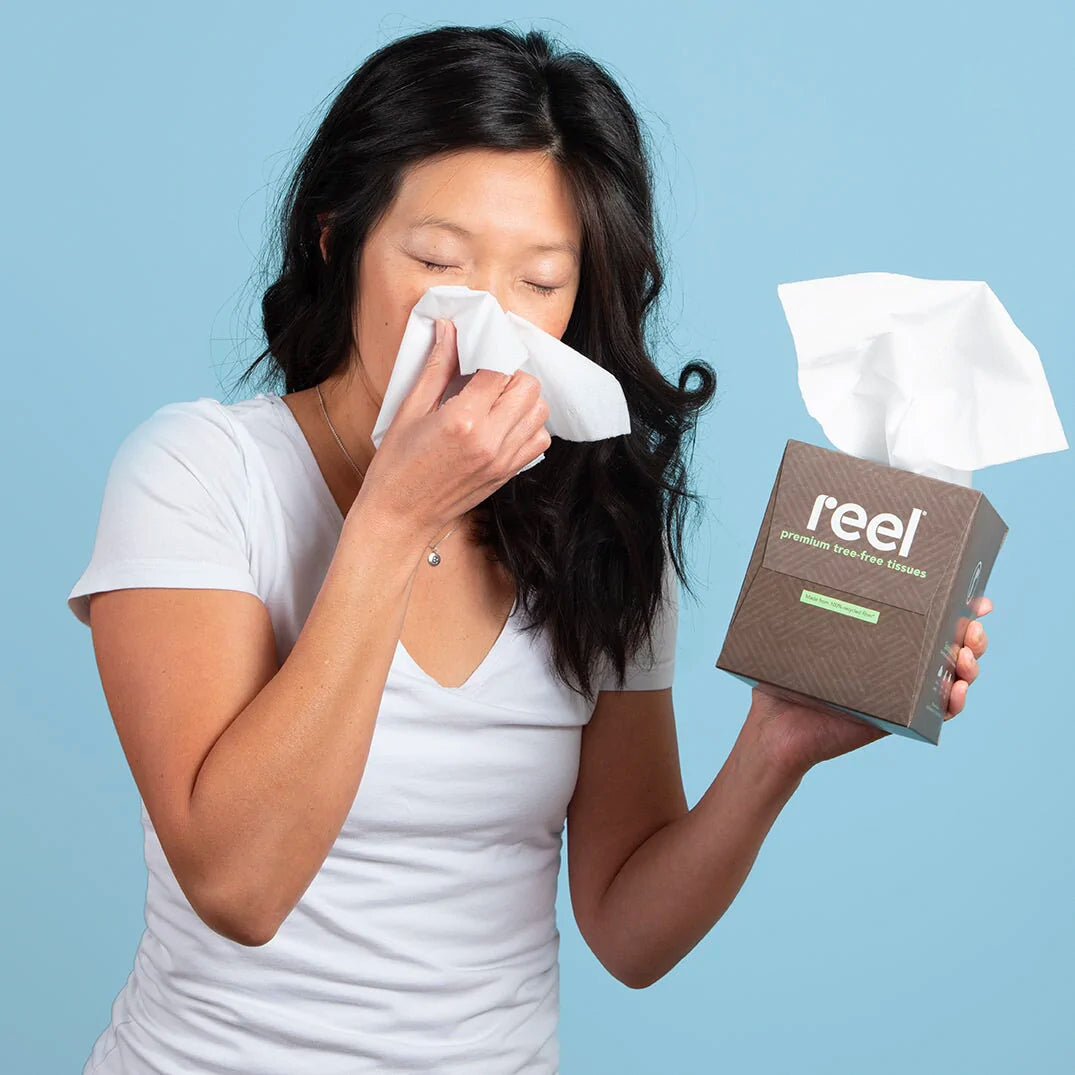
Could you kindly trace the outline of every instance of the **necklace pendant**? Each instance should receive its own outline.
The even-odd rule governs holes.
[[[437,566],[441,562],[441,558],[438,552],[435,550],[430,552],[427,558],[428,562],[433,566]]]

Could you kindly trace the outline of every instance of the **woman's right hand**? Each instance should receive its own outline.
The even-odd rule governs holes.
[[[396,412],[368,468],[362,488],[363,496],[373,495],[390,510],[431,531],[438,531],[478,504],[547,449],[552,439],[544,426],[550,412],[537,378],[520,370],[510,374],[478,368],[463,389],[439,406],[439,401],[452,380],[459,374],[456,328],[450,319],[442,319],[443,339],[435,343],[416,382]]]

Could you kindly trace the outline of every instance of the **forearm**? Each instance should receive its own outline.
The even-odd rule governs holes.
[[[229,930],[260,944],[272,935],[316,875],[338,835],[361,781],[388,673],[400,633],[424,537],[357,502],[349,514],[320,591],[294,645],[279,670],[220,736],[202,765],[191,795],[190,824],[199,849],[206,888],[205,904]]]
[[[774,821],[799,785],[803,774],[770,762],[745,725],[731,752],[706,793],[691,810],[655,833],[632,854],[615,877],[602,900],[600,936],[605,965],[630,986],[640,988],[651,984],[669,971],[709,932],[738,894]]]

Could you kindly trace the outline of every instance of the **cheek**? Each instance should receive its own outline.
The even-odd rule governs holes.
[[[407,272],[380,272],[373,266],[362,274],[356,323],[356,333],[360,353],[369,373],[382,390],[387,384],[411,310],[421,297],[428,285],[409,277]]]
[[[569,295],[545,297],[536,295],[532,298],[528,296],[515,303],[510,307],[513,311],[550,335],[558,339],[563,337],[572,315],[576,291],[573,289]]]
[[[553,309],[546,311],[541,321],[535,321],[543,330],[559,339],[563,336],[570,321],[573,309],[573,298],[569,300],[548,300]]]

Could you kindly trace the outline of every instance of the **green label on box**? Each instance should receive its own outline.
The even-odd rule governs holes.
[[[877,623],[879,616],[879,611],[804,589],[801,594],[800,601],[844,615],[873,623]]]

